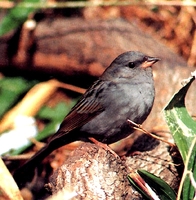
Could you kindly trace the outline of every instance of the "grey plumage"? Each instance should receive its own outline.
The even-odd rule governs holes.
[[[99,79],[88,89],[75,106],[71,109],[70,113],[66,116],[59,129],[51,138],[48,144],[34,155],[31,159],[14,174],[16,181],[20,179],[21,175],[34,168],[37,164],[39,162],[54,150],[64,145],[77,140],[87,140],[90,136],[101,142],[108,144],[115,142],[126,137],[133,132],[133,131],[127,122],[128,119],[140,124],[146,119],[152,109],[155,93],[154,88],[154,84],[151,66],[160,59],[151,57],[150,57],[138,52],[129,51],[122,54],[117,57],[105,71]]]

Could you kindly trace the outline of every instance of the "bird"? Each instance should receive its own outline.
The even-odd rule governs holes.
[[[22,166],[15,171],[14,176],[16,182],[20,182],[21,177],[23,177],[36,167],[38,163],[39,163],[54,150],[62,146],[75,141],[88,141],[93,138],[94,140],[107,145],[118,141],[130,135],[134,130],[127,121],[129,119],[135,123],[142,124],[150,113],[153,105],[155,94],[154,82],[153,78],[152,67],[153,64],[160,60],[158,57],[154,57],[148,56],[138,51],[128,51],[121,54],[116,58],[114,60],[98,79],[89,87],[76,104],[65,117],[58,130],[50,139],[48,143],[33,156]]]

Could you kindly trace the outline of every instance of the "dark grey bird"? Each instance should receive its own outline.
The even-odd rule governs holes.
[[[134,131],[127,122],[127,118],[140,125],[146,119],[150,112],[153,105],[155,94],[154,84],[151,66],[159,60],[159,58],[147,56],[140,52],[128,51],[118,56],[110,65],[99,78],[85,93],[64,119],[59,129],[51,138],[49,142],[20,168],[14,173],[15,181],[20,182],[21,176],[25,177],[25,173],[29,173],[41,161],[54,150],[66,144],[79,140],[87,141],[89,138],[93,138],[102,143],[109,144],[113,143],[126,137]]]

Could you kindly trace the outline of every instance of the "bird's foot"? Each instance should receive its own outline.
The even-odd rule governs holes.
[[[94,138],[90,137],[88,139],[95,144],[100,147],[101,147],[107,151],[108,151],[114,155],[116,159],[119,159],[120,158],[108,145],[98,141]]]

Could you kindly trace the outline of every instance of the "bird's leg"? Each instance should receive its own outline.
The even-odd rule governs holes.
[[[98,141],[94,138],[93,137],[89,137],[88,139],[95,144],[100,147],[101,147],[107,151],[108,151],[114,155],[116,159],[120,158],[108,145]]]

